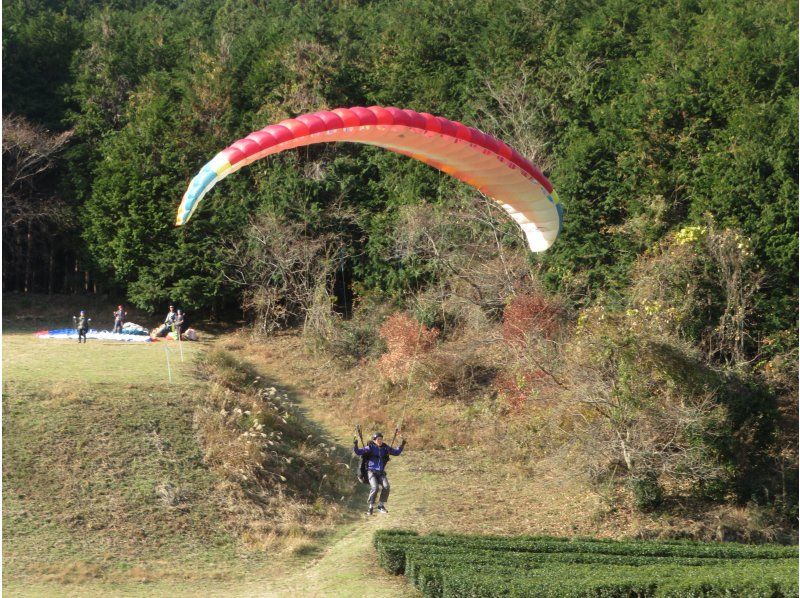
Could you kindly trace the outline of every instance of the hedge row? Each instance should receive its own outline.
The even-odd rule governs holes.
[[[635,567],[615,565],[602,567],[533,563],[523,566],[498,563],[463,563],[413,559],[408,562],[406,574],[410,582],[422,590],[427,596],[443,596],[448,583],[459,589],[453,595],[462,595],[465,580],[470,583],[475,579],[500,579],[504,584],[492,583],[493,593],[480,595],[497,595],[499,587],[506,585],[524,595],[592,594],[601,590],[610,595],[668,596],[673,595],[705,595],[712,592],[746,596],[761,594],[772,596],[792,596],[797,594],[796,567],[788,563],[781,566],[772,561],[769,566],[711,566],[689,570],[679,566],[641,566]]]
[[[619,541],[528,536],[513,537],[493,536],[476,536],[433,534],[422,537],[411,532],[396,530],[382,530],[376,533],[375,541],[377,546],[384,538],[416,545],[433,545],[451,548],[462,547],[471,549],[477,549],[524,552],[551,553],[561,552],[602,554],[628,556],[671,557],[724,559],[780,559],[797,557],[797,547],[773,545],[749,545],[729,543],[673,542],[638,541]]]
[[[410,582],[430,597],[546,596],[588,596],[597,597],[636,596],[649,597],[730,596],[777,597],[798,595],[797,547],[742,545],[738,544],[666,543],[632,541],[578,540],[544,537],[508,538],[504,537],[440,535],[418,536],[412,532],[384,530],[376,534],[375,543],[382,566],[394,574],[405,573]]]
[[[666,564],[687,567],[697,567],[717,564],[734,565],[754,563],[764,566],[786,559],[707,559],[672,557],[645,557],[582,553],[543,553],[527,552],[454,549],[424,545],[422,546],[409,546],[405,551],[404,561],[407,569],[409,560],[434,560],[452,562],[523,564],[527,566],[535,564],[592,564],[626,566],[665,565]]]

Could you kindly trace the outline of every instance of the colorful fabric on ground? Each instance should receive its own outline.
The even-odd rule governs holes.
[[[86,339],[105,340],[132,342],[151,342],[151,338],[147,335],[143,335],[139,333],[117,333],[106,331],[99,331],[92,329],[87,332]],[[74,329],[57,329],[55,330],[44,330],[36,333],[37,338],[49,339],[78,340],[78,332]]]

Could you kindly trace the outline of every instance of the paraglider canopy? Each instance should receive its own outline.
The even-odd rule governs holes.
[[[503,142],[472,127],[434,115],[390,107],[371,106],[336,109],[298,116],[254,132],[218,153],[191,181],[178,210],[176,224],[183,225],[191,218],[204,196],[216,183],[242,167],[267,156],[292,148],[318,143],[340,141],[362,143],[381,147],[424,162],[475,187],[498,203],[522,229],[532,251],[544,251],[552,245],[561,230],[562,210],[552,185],[536,166]]]

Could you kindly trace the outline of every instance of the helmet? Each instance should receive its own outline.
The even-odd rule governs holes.
[[[378,437],[383,438],[383,434],[381,432],[377,432],[373,434],[372,439],[374,440],[378,438]]]

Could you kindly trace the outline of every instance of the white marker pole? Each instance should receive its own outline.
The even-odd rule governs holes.
[[[171,384],[172,382],[171,370],[169,360],[169,350],[166,344],[164,345],[165,349],[166,362],[167,366],[169,383]]]
[[[182,346],[181,335],[179,331],[178,334],[178,343],[180,352],[181,362],[185,361],[184,360]]]

